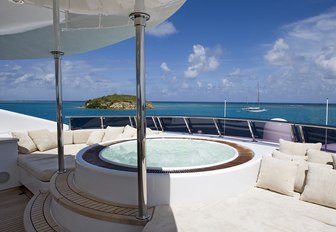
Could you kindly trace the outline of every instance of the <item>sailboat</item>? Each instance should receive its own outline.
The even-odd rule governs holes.
[[[242,109],[247,111],[249,112],[253,112],[255,113],[267,111],[267,109],[261,107],[260,104],[260,95],[259,86],[259,82],[258,80],[257,89],[257,106],[252,106],[244,108]]]

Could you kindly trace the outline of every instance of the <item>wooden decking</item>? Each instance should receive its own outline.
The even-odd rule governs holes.
[[[79,191],[73,183],[73,173],[71,172],[62,174],[54,175],[51,181],[51,193],[56,201],[61,204],[65,207],[73,211],[86,216],[93,218],[119,223],[137,225],[145,225],[147,221],[135,219],[138,213],[138,206],[124,205],[116,203],[106,202],[99,200],[87,195],[84,193]],[[153,214],[154,208],[148,208],[151,216]]]
[[[30,198],[29,194],[26,194],[22,188],[15,188],[7,190],[0,192],[0,232],[24,232],[23,219],[24,210]]]
[[[48,232],[61,232],[63,231],[56,223],[53,219],[50,214],[50,207],[51,197],[50,193],[46,192],[48,193],[41,193],[34,195],[34,196],[30,201],[25,209],[24,222],[27,231]]]
[[[78,190],[73,183],[73,173],[71,172],[60,174],[55,174],[50,182],[50,186],[51,190],[50,193],[40,193],[35,195],[29,202],[25,210],[24,223],[27,231],[40,232],[62,232],[63,230],[53,219],[50,214],[50,205],[52,198],[69,210],[88,217],[118,223],[144,226],[148,222],[143,220],[138,220],[136,217],[138,213],[137,206],[124,205],[102,201],[86,195]],[[0,232],[24,231],[22,223],[22,216],[21,214],[20,222],[21,230],[16,229],[10,230],[3,229],[0,224]],[[152,216],[155,209],[150,207],[149,212]],[[28,200],[25,203],[21,208],[21,212],[23,210]]]

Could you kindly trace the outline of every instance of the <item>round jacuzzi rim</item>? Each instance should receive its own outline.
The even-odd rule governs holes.
[[[147,140],[158,140],[162,139],[177,140],[190,140],[206,142],[211,143],[217,143],[221,145],[229,148],[233,150],[235,154],[231,158],[221,162],[212,163],[207,165],[202,165],[182,167],[155,167],[147,166],[147,169],[151,170],[166,171],[175,171],[190,170],[194,170],[212,167],[225,164],[230,162],[238,158],[239,157],[239,153],[237,149],[225,143],[222,143],[221,141],[209,138],[191,137],[186,137],[155,137],[147,138]],[[137,141],[135,140],[137,139],[132,139],[130,140],[122,140],[111,144],[105,148],[100,151],[99,152],[99,158],[104,161],[118,166],[129,168],[136,168],[136,166],[121,163],[112,161],[107,159],[102,156],[102,152],[112,146],[122,143],[129,143]]]

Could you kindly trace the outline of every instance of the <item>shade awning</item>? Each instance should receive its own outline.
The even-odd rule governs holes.
[[[133,21],[129,19],[129,14],[135,11],[135,0],[60,0],[61,16],[61,41],[62,51],[67,55],[85,52],[107,46],[121,41],[134,36],[134,26]],[[26,59],[50,57],[50,52],[53,48],[52,2],[51,0],[25,0],[23,4],[15,4],[9,0],[0,1],[0,59]],[[143,8],[144,12],[148,13],[151,17],[147,23],[147,27],[151,28],[159,24],[168,18],[182,6],[185,0],[146,0]]]

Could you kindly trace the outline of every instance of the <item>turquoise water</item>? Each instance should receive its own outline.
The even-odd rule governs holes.
[[[257,113],[248,112],[241,109],[247,106],[245,103],[227,103],[227,107],[226,116],[232,118],[263,119],[269,120],[273,118],[283,118],[290,122],[325,125],[326,117],[326,108],[325,104],[308,104],[264,103],[261,107],[265,107],[268,111]],[[153,102],[156,108],[154,109],[147,110],[146,114],[149,116],[157,115],[188,116],[199,116],[222,117],[224,116],[224,103],[184,102]],[[12,111],[51,120],[56,121],[56,104],[52,101],[10,101],[6,102],[0,102],[0,109]],[[105,110],[85,109],[80,107],[85,103],[82,101],[65,101],[63,105],[63,116],[112,116],[135,115],[135,110]],[[336,104],[329,104],[329,117],[328,124],[331,125],[336,126]],[[67,118],[63,121],[67,124]]]
[[[216,165],[231,161],[233,159],[237,156],[236,150],[224,144],[215,142],[189,139],[149,139],[146,141],[147,147],[147,166],[153,168],[171,168],[178,169],[203,167]],[[103,150],[100,154],[101,158],[109,162],[130,166],[137,166],[137,145],[136,141],[131,141],[129,142],[125,142],[113,145]]]

